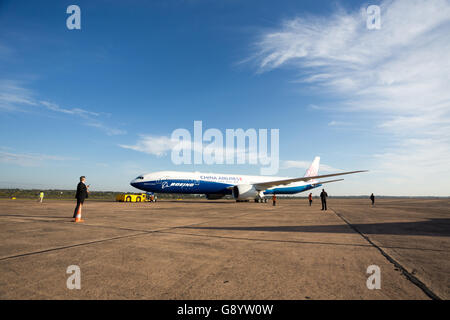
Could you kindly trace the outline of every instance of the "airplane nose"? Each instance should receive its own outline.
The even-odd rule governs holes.
[[[142,175],[134,179],[130,182],[130,185],[139,189],[139,187],[144,180],[144,178]]]

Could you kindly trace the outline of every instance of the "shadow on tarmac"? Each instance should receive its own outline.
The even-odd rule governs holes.
[[[407,222],[373,223],[369,224],[351,224],[361,232],[365,234],[405,235],[431,236],[450,237],[450,219],[429,219],[425,221]],[[348,226],[344,224],[342,225],[323,225],[301,226],[263,226],[247,227],[243,226],[233,227],[206,227],[192,226],[180,227],[180,229],[214,230],[243,231],[283,232],[325,233],[352,233],[356,232]]]

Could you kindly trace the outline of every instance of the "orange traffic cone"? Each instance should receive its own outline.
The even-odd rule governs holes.
[[[81,219],[81,205],[79,209],[78,207],[78,209],[75,220],[74,221],[74,222],[79,223],[79,222],[83,222],[85,221]]]

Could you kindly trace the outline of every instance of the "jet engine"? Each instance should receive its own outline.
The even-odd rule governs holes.
[[[242,185],[237,185],[233,187],[233,197],[237,200],[247,200],[254,199],[258,198],[259,193],[255,188],[253,185],[249,185],[241,184]]]

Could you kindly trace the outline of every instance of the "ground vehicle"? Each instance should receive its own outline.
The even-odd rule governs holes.
[[[139,202],[150,201],[145,193],[137,194],[127,193],[123,193],[125,194],[118,194],[116,197],[116,201],[121,202]]]

